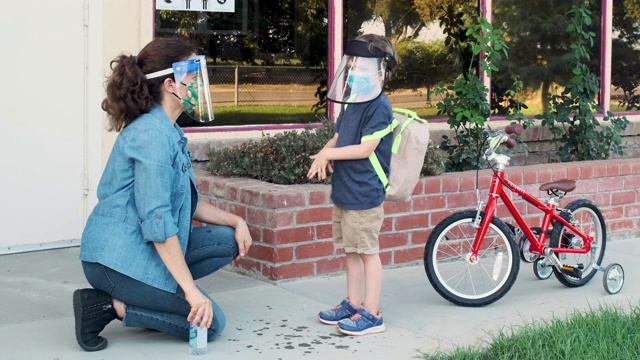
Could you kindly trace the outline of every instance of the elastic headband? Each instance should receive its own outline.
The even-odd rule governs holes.
[[[396,65],[396,60],[391,56],[380,49],[376,47],[370,47],[369,43],[359,40],[353,40],[348,43],[344,53],[346,55],[363,57],[368,58],[381,58],[385,60],[387,69],[390,71],[394,69]]]

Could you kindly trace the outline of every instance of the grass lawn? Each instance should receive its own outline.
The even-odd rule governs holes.
[[[553,318],[547,322],[526,324],[520,327],[514,327],[508,332],[502,332],[495,336],[486,348],[459,348],[448,353],[420,354],[424,360],[487,360],[508,359],[545,360],[550,359],[583,360],[616,359],[640,359],[640,306],[636,305],[627,310],[610,306],[600,306],[583,313],[577,311],[566,318]]]

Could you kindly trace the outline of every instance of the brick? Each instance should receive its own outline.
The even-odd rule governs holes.
[[[412,200],[412,211],[416,212],[419,211],[438,209],[443,209],[446,205],[446,199],[445,195],[431,195],[429,196],[414,197]]]
[[[600,209],[603,215],[605,222],[609,223],[609,221],[618,219],[623,218],[624,212],[624,208],[622,207],[611,207],[613,208]]]
[[[611,194],[609,193],[596,193],[598,194],[593,194],[588,196],[588,199],[595,203],[598,207],[602,208],[603,207],[607,207],[611,205]]]
[[[624,162],[620,164],[619,173],[619,175],[628,175],[633,174],[633,165],[632,163]]]
[[[630,191],[625,191],[611,194],[611,205],[616,205],[627,204],[636,203],[636,193],[635,189]]]
[[[427,229],[429,230],[415,230],[411,232],[410,241],[411,244],[416,245],[422,245],[426,244],[427,241],[432,232],[432,228]]]
[[[424,247],[412,247],[412,248],[397,250],[394,251],[393,258],[394,264],[400,264],[418,261],[423,260],[424,256]]]
[[[262,205],[266,208],[274,209],[279,208],[297,207],[305,205],[305,199],[303,193],[299,191],[286,191],[280,190],[276,191],[271,189],[270,191],[261,193],[261,197]]]
[[[268,229],[263,230],[263,237],[264,242],[276,245],[283,244],[289,244],[299,242],[303,242],[307,241],[314,240],[315,236],[315,228],[311,226],[303,226],[301,227],[297,227],[285,229],[278,229],[272,230],[272,234],[269,236],[266,235],[269,233]]]
[[[332,225],[330,224],[325,224],[321,225],[316,225],[315,229],[316,233],[316,239],[320,240],[323,239],[332,239]]]
[[[210,189],[210,182],[208,179],[204,178],[205,179],[200,178],[196,179],[198,192],[201,194],[205,195],[209,195]]]
[[[596,178],[606,177],[607,171],[607,165],[598,163],[599,162],[589,162],[594,165],[592,166],[593,170],[593,177]]]
[[[329,207],[311,208],[298,210],[296,217],[296,223],[300,225],[300,224],[304,224],[322,222],[330,222],[332,219],[333,206]]]
[[[415,228],[425,228],[429,226],[429,214],[419,214],[398,216],[395,220],[394,230],[405,230]]]
[[[278,280],[291,279],[305,277],[314,275],[314,262],[303,262],[301,263],[294,263],[283,265],[271,267],[268,272],[268,277],[272,280]]]
[[[326,203],[328,198],[327,193],[324,191],[311,191],[309,194],[309,205],[321,205]]]
[[[620,164],[607,164],[606,169],[606,176],[609,177],[615,177],[620,175]]]
[[[580,179],[580,174],[581,170],[580,167],[574,166],[567,168],[567,179],[575,180]]]
[[[250,189],[244,189],[240,190],[240,201],[244,204],[252,206],[260,206],[262,205],[261,200],[261,194],[260,190],[252,188],[248,188]]]
[[[532,184],[537,183],[537,171],[533,169],[527,169],[523,171],[523,184]]]
[[[474,193],[470,192],[466,193],[459,193],[451,194],[447,195],[447,208],[449,209],[464,208],[468,208],[473,206],[476,202],[476,198]]]
[[[612,191],[621,190],[624,188],[624,179],[619,177],[617,178],[612,178],[602,179],[602,180],[598,182],[598,192]]]
[[[251,224],[248,224],[249,231],[251,236],[254,243],[257,242],[262,242],[262,228],[260,227],[255,226]]]
[[[380,261],[381,259],[381,264],[384,266],[392,264],[393,252],[391,251],[382,251],[379,253]]]
[[[312,258],[323,257],[333,254],[334,250],[334,246],[332,241],[317,241],[310,244],[300,245],[296,246],[295,252],[295,256],[297,260]]]
[[[476,186],[475,179],[475,175],[471,176],[462,176],[460,179],[460,191],[466,191],[475,190]]]
[[[478,180],[478,188],[481,189],[487,189],[489,188],[492,181],[492,175],[481,175]]]
[[[443,211],[435,211],[431,213],[430,214],[430,218],[429,225],[430,227],[434,227],[443,220],[447,217],[453,214],[456,211],[445,210],[441,210]]]
[[[424,189],[425,183],[424,179],[419,179],[419,180],[413,190],[412,195],[420,195],[424,193]]]
[[[410,212],[411,210],[411,201],[406,201],[408,202],[385,202],[383,203],[384,213],[386,214],[403,213]]]
[[[380,249],[384,249],[396,247],[405,246],[408,244],[409,237],[409,233],[402,233],[394,232],[396,233],[384,234],[380,234],[379,239]]]
[[[280,247],[276,248],[271,246],[267,246],[260,244],[255,244],[251,246],[247,255],[252,258],[269,262],[274,263],[284,262],[288,262],[293,260],[293,247]]]
[[[333,272],[344,271],[346,268],[346,264],[345,259],[342,255],[338,257],[334,257],[325,259],[321,259],[317,260],[316,265],[316,272],[318,275],[320,274],[335,273]]]
[[[447,176],[443,176],[442,179],[442,191],[445,192],[458,192],[459,190],[459,179],[456,177]]]
[[[286,211],[276,212],[273,210],[267,210],[259,208],[248,208],[247,211],[247,219],[253,223],[259,225],[263,225],[271,228],[282,227],[288,227],[293,225],[293,213]]]
[[[553,171],[550,169],[539,169],[537,174],[539,183],[544,183],[551,182],[553,177]]]
[[[630,230],[636,230],[635,225],[635,221],[631,219],[623,219],[625,220],[609,221],[607,223],[608,231],[612,232]]]
[[[567,169],[563,167],[564,168],[558,168],[552,169],[552,177],[553,181],[567,179]]]
[[[581,175],[580,179],[590,179],[594,178],[594,170],[592,167],[588,166],[583,166],[585,167],[581,167]]]
[[[424,193],[427,194],[438,194],[442,192],[441,184],[441,180],[440,177],[429,177],[425,178],[425,189]]]
[[[383,221],[380,232],[388,232],[393,230],[393,222],[395,218],[394,217],[386,216],[384,220]]]
[[[512,182],[517,185],[522,185],[524,182],[524,177],[522,172],[520,171],[515,171],[511,172],[511,171],[506,174],[506,178]]]
[[[262,273],[261,268],[262,268],[262,264],[258,261],[245,257],[231,263],[233,267],[243,269],[250,272],[257,273],[261,274]]]
[[[639,217],[640,215],[640,205],[636,204],[632,204],[634,205],[626,206],[624,208],[624,217],[626,218]]]
[[[629,176],[623,178],[624,180],[624,188],[627,189],[635,189],[640,188],[640,176]]]

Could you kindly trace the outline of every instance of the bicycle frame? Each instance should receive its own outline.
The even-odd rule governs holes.
[[[474,262],[479,259],[480,248],[496,210],[499,197],[515,220],[519,227],[530,242],[530,251],[545,255],[552,253],[568,253],[585,254],[591,251],[591,243],[595,240],[591,237],[583,233],[572,224],[561,217],[556,211],[557,208],[554,202],[546,204],[505,178],[504,170],[498,169],[494,173],[489,193],[489,198],[487,204],[484,209],[485,215],[477,231],[469,261]],[[579,249],[567,248],[551,248],[546,246],[547,232],[552,221],[553,220],[564,225],[584,241],[584,247]],[[508,189],[520,196],[526,201],[536,207],[544,213],[539,238],[537,238],[522,216],[505,190],[505,184]]]

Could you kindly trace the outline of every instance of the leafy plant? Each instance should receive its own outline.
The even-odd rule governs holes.
[[[592,22],[591,13],[584,2],[578,5],[574,5],[568,13],[570,21],[566,31],[570,33],[573,41],[571,47],[576,64],[572,71],[573,76],[569,82],[564,84],[564,90],[558,95],[550,96],[549,111],[536,117],[542,120],[542,125],[549,127],[557,147],[557,153],[559,160],[564,162],[572,161],[608,159],[611,154],[624,155],[622,140],[620,134],[627,126],[629,122],[625,117],[617,117],[609,111],[602,121],[609,122],[608,126],[602,126],[593,113],[602,111],[596,101],[596,96],[600,89],[599,78],[591,72],[587,64],[590,57],[586,46],[592,47],[596,34],[588,29]]]
[[[266,134],[258,141],[247,141],[232,147],[217,150],[213,148],[209,154],[209,170],[214,176],[245,177],[282,185],[297,184],[319,183],[317,179],[308,180],[306,176],[311,164],[309,156],[317,153],[334,136],[335,130],[334,122],[322,117],[321,126],[316,128],[308,127],[300,131],[288,131],[271,136]],[[442,174],[446,156],[435,144],[430,143],[422,168],[421,176],[430,176]],[[331,183],[330,176],[323,183]]]
[[[452,85],[447,86],[442,81],[434,90],[434,94],[442,96],[441,102],[437,103],[438,114],[447,115],[450,128],[454,130],[454,140],[444,135],[441,148],[448,153],[447,171],[464,171],[481,167],[478,155],[482,151],[484,136],[483,132],[485,123],[491,114],[491,108],[487,98],[488,90],[478,76],[474,65],[476,58],[481,71],[485,71],[487,76],[491,77],[492,72],[497,72],[498,68],[495,64],[502,59],[502,55],[508,56],[507,49],[500,29],[495,29],[484,17],[477,17],[475,23],[467,26],[465,33],[466,43],[461,42],[462,37],[458,35],[454,38],[452,34],[460,33],[455,31],[444,29],[448,36],[446,42],[450,46],[460,49],[460,53],[470,52],[471,58],[463,62],[467,67]],[[446,24],[445,19],[440,20]]]

